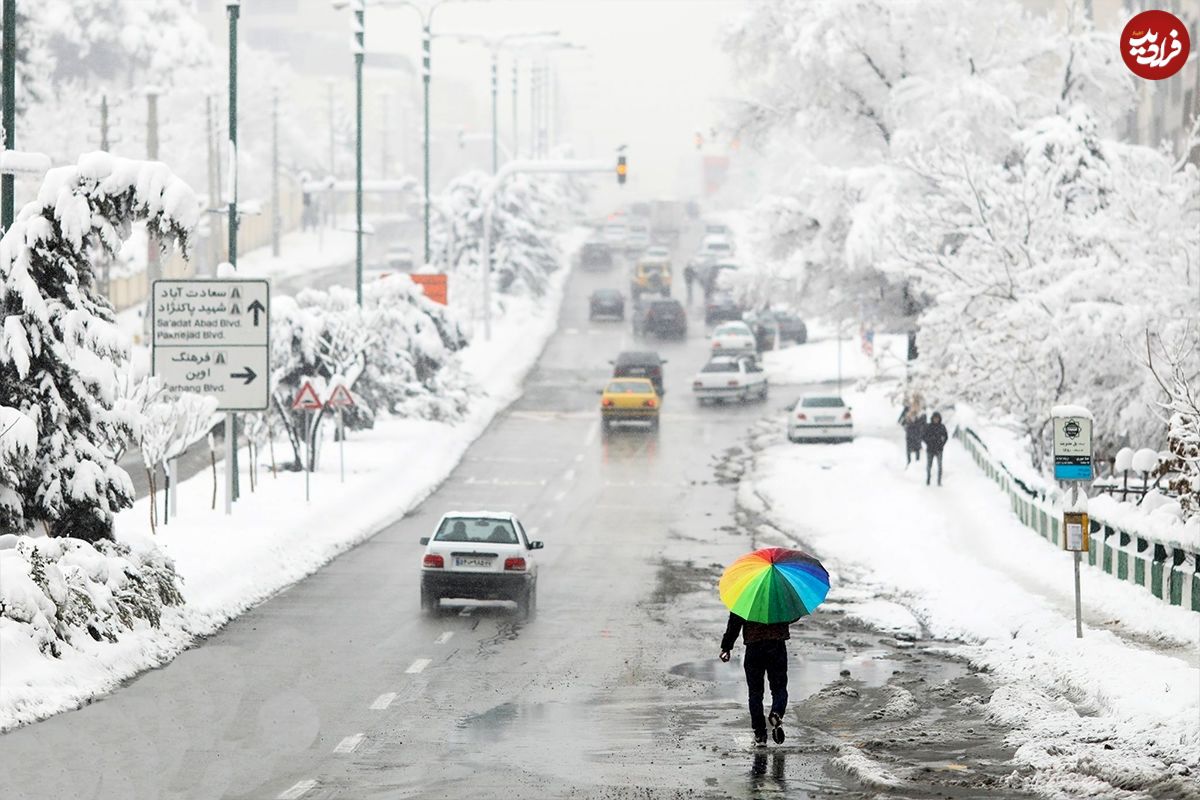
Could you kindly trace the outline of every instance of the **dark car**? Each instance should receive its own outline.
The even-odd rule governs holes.
[[[708,300],[705,307],[705,324],[710,325],[728,321],[737,321],[742,319],[742,311],[729,293],[715,293]]]
[[[774,349],[777,341],[782,342],[781,328],[774,312],[764,311],[744,315],[743,319],[751,328],[755,336],[757,350],[761,353]]]
[[[807,330],[806,325],[800,317],[791,312],[785,311],[774,311],[774,317],[779,327],[779,336],[782,341],[790,340],[798,344],[804,344],[807,340]]]
[[[612,361],[614,378],[624,378],[628,377],[649,379],[654,386],[659,395],[664,394],[663,379],[663,366],[667,361],[659,357],[658,353],[651,351],[626,351],[619,354],[616,360]]]
[[[586,242],[580,252],[580,265],[583,269],[591,271],[601,271],[611,269],[614,263],[611,250],[605,242]]]
[[[687,319],[685,310],[678,300],[668,298],[653,300],[641,303],[637,307],[633,318],[634,332],[638,335],[653,334],[661,338],[687,338]]]
[[[625,298],[619,290],[613,289],[597,289],[590,294],[589,301],[589,320],[594,320],[599,317],[614,318],[620,320],[625,319]]]

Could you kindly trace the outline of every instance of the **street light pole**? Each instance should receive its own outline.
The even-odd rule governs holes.
[[[492,48],[491,73],[492,131],[492,170],[494,175],[498,168],[498,80],[498,61],[499,53],[498,48]]]
[[[356,297],[359,308],[363,305],[363,123],[363,75],[365,52],[365,0],[354,0],[355,27],[354,32],[355,42],[354,46],[356,91],[356,273]]]
[[[15,150],[15,76],[17,43],[16,36],[17,15],[16,10],[16,0],[3,0],[2,83],[3,100],[2,121],[4,132],[4,150]],[[14,214],[15,178],[13,174],[7,173],[0,177],[0,227],[6,232],[12,224]]]
[[[240,9],[240,0],[226,0],[229,31],[229,76],[228,125],[230,148],[231,177],[230,198],[228,206],[228,261],[236,271],[238,222],[237,211],[238,183],[237,116],[237,26]],[[226,486],[226,514],[230,514],[233,502],[239,495],[237,453],[237,414],[226,411],[225,442]]]
[[[424,263],[428,264],[431,260],[430,237],[430,95],[431,73],[431,44],[432,40],[431,21],[433,7],[426,11],[420,9],[422,21],[422,42],[423,56],[422,67],[423,89],[423,247]]]

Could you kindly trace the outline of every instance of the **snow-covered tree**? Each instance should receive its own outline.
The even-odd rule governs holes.
[[[185,244],[200,211],[194,193],[162,164],[132,161],[96,153],[82,156],[76,166],[57,168],[48,173],[36,200],[26,205],[0,242],[0,313],[4,316],[0,342],[0,404],[16,409],[34,422],[40,435],[33,463],[19,473],[15,487],[22,503],[6,521],[6,530],[22,531],[41,521],[51,534],[93,540],[111,536],[112,513],[132,503],[130,479],[112,458],[120,440],[132,435],[137,419],[116,404],[119,393],[118,377],[126,358],[126,345],[108,303],[97,293],[91,254],[96,249],[115,254],[135,221],[145,220],[165,245]]]

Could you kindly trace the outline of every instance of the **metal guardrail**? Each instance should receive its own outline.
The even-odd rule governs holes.
[[[1197,553],[1173,544],[1162,543],[1122,529],[1091,514],[1090,548],[1086,555],[1086,563],[1116,578],[1142,587],[1156,597],[1172,605],[1200,612],[1200,558]],[[1008,495],[1012,509],[1021,522],[1057,546],[1062,546],[1061,514],[1042,492],[1034,490],[1012,474],[1000,461],[992,456],[983,440],[970,428],[957,427],[954,434],[981,469]]]

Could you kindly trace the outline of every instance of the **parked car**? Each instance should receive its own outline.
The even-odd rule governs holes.
[[[425,547],[421,571],[421,608],[432,613],[439,608],[442,599],[506,600],[516,602],[520,617],[532,617],[536,612],[537,565],[533,552],[543,548],[543,542],[530,539],[517,517],[511,513],[484,511],[467,512],[453,511],[443,515],[433,535],[419,540]]]
[[[402,245],[398,245],[390,248],[386,251],[384,260],[387,269],[400,272],[411,272],[414,268],[416,263],[416,259],[412,249],[410,247]]]
[[[727,321],[734,321],[741,320],[743,315],[742,311],[729,293],[719,292],[711,295],[705,307],[705,324],[710,325]]]
[[[663,380],[663,365],[668,362],[659,356],[657,352],[649,351],[624,351],[617,356],[616,360],[609,363],[613,365],[613,378],[646,378],[650,380],[659,395],[665,394]]]
[[[712,355],[749,354],[757,353],[756,339],[751,329],[745,322],[737,321],[731,321],[720,324],[714,331],[711,342]]]
[[[638,260],[634,265],[631,276],[631,294],[636,299],[644,292],[654,292],[669,297],[672,280],[671,264],[669,260],[644,258]]]
[[[784,310],[776,310],[772,312],[779,327],[779,336],[781,340],[794,342],[799,345],[807,342],[807,330],[806,325],[800,317],[792,312]]]
[[[613,318],[620,320],[625,320],[625,297],[619,290],[601,288],[593,291],[589,298],[589,320],[594,320],[600,317]]]
[[[603,271],[612,268],[614,261],[611,249],[607,243],[598,241],[584,243],[580,253],[580,265],[582,269],[589,271]]]
[[[651,430],[658,430],[661,399],[652,382],[646,378],[621,378],[611,380],[601,393],[601,419],[604,430],[609,432],[615,424],[625,422],[648,422]]]
[[[634,334],[642,336],[653,334],[661,338],[687,338],[687,320],[685,308],[678,300],[668,298],[641,302],[636,306],[633,318]]]
[[[789,410],[787,433],[790,442],[816,441],[852,441],[854,437],[851,409],[840,396],[820,395],[803,395]]]
[[[701,404],[726,400],[739,400],[743,401],[753,398],[764,400],[768,397],[768,383],[766,373],[755,358],[747,356],[714,356],[693,379],[693,393]]]

